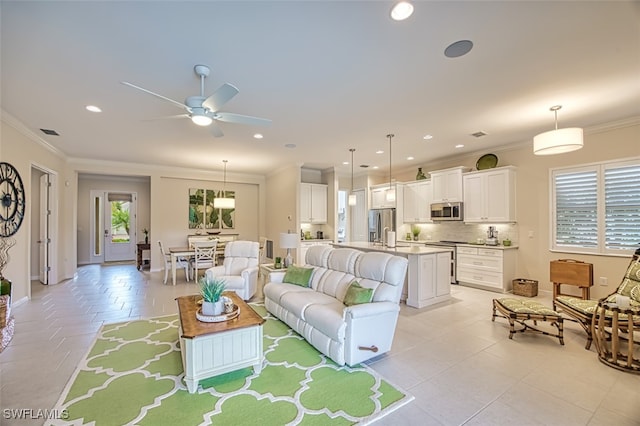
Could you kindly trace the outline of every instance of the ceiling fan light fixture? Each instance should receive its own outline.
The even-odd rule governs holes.
[[[213,123],[213,119],[212,118],[204,114],[204,112],[196,111],[195,107],[194,110],[191,115],[192,122],[197,125],[202,126],[208,126]]]
[[[533,150],[535,155],[554,155],[574,151],[582,148],[584,143],[583,140],[583,128],[572,128],[558,129],[557,112],[563,106],[557,105],[549,109],[555,113],[555,130],[548,131],[537,135],[533,138]]]
[[[404,20],[408,18],[413,14],[414,8],[411,2],[407,1],[399,1],[393,6],[391,10],[390,15],[393,20],[400,21]]]

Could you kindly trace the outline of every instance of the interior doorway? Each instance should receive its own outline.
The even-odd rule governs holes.
[[[32,194],[31,199],[32,206],[31,213],[31,280],[37,280],[45,285],[54,284],[59,282],[57,263],[57,255],[58,225],[58,177],[56,173],[43,167],[32,164],[31,173]]]
[[[116,261],[131,261],[135,260],[136,238],[137,194],[133,192],[91,190],[91,257],[93,261],[111,262]]]

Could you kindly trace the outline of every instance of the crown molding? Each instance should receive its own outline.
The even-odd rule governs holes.
[[[50,144],[36,133],[34,132],[12,115],[7,112],[3,109],[0,109],[0,119],[5,123],[32,141],[40,145],[47,150],[64,159],[68,158],[64,152]]]

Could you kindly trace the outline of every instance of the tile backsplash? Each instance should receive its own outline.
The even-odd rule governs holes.
[[[490,225],[495,226],[498,232],[498,239],[500,243],[506,238],[511,239],[513,246],[518,244],[518,224],[467,224],[460,222],[452,223],[424,224],[416,224],[421,230],[418,240],[425,241],[444,241],[442,240],[475,242],[478,238],[487,239],[487,230]],[[399,240],[405,239],[406,233],[411,233],[411,224],[405,224],[399,227],[397,234]]]

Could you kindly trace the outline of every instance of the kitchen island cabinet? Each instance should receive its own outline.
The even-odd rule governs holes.
[[[367,242],[350,242],[348,243],[333,243],[334,247],[343,247],[352,248],[363,251],[376,251],[388,253],[408,258],[408,270],[402,297],[408,306],[419,308],[450,300],[450,264],[453,249],[448,247],[429,247],[405,244],[392,248]]]

